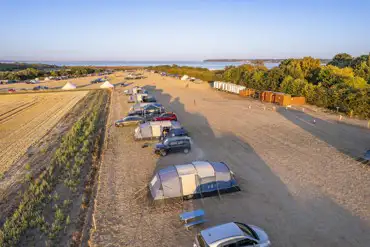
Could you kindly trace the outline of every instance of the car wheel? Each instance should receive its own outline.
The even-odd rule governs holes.
[[[160,152],[161,156],[166,156],[167,154],[168,153],[164,150],[161,150]]]
[[[187,148],[186,148],[182,151],[186,154],[189,153],[189,149]]]

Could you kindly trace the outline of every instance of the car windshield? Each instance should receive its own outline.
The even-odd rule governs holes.
[[[244,224],[240,223],[236,223],[237,226],[247,235],[253,238],[258,240],[259,239],[257,235],[254,231],[253,229],[252,229],[248,226]]]
[[[201,235],[202,234],[197,234],[197,239],[200,246],[201,247],[209,247],[209,246],[205,241]]]

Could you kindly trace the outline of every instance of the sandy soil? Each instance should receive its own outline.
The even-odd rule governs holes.
[[[21,156],[25,153],[30,146],[41,138],[82,98],[86,95],[87,91],[79,91],[77,92],[58,93],[15,95],[6,95],[0,96],[0,171],[2,174]]]
[[[50,90],[51,89],[60,89],[68,82],[70,82],[76,85],[78,89],[97,89],[104,83],[99,83],[91,84],[91,81],[98,78],[102,78],[104,76],[89,76],[91,77],[72,78],[74,79],[60,80],[40,81],[40,83],[36,84],[17,83],[13,84],[8,84],[0,85],[0,92],[12,88],[14,88],[19,91],[23,91],[20,89],[28,89],[26,90],[32,89],[36,86],[40,85],[43,86],[48,86]],[[123,72],[118,72],[111,75],[108,75],[108,79],[111,84],[116,85],[114,84],[119,84],[124,81]]]
[[[136,81],[134,85],[145,85],[168,110],[176,112],[181,123],[189,130],[194,141],[192,152],[188,155],[180,154],[169,155],[163,158],[154,157],[151,148],[141,149],[142,142],[133,142],[133,128],[116,128],[109,126],[107,141],[102,163],[94,216],[96,224],[92,233],[92,243],[97,246],[150,246],[154,243],[159,246],[191,246],[195,233],[199,228],[186,232],[177,217],[184,210],[204,208],[208,222],[200,228],[231,221],[239,221],[257,225],[266,230],[274,246],[367,246],[370,241],[370,168],[361,165],[354,159],[370,148],[370,131],[366,129],[338,123],[293,109],[278,108],[274,112],[271,105],[212,90],[207,84],[191,84],[187,87],[185,82],[149,73],[147,79]],[[198,159],[225,161],[235,173],[241,188],[240,192],[188,201],[175,200],[154,204],[144,191],[154,171],[167,165],[184,163]],[[129,107],[121,89],[116,89],[113,97],[109,123],[125,115]]]

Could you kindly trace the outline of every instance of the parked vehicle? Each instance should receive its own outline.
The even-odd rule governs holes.
[[[246,224],[237,222],[228,223],[216,226],[203,230],[196,236],[195,240],[194,247],[209,247],[230,246],[236,247],[243,246],[266,247],[271,246],[268,236],[265,231],[260,228],[256,226]]]
[[[151,110],[149,109],[154,109],[153,107],[149,107],[149,105],[151,105],[157,108],[160,108],[160,113],[164,113],[165,111],[164,107],[161,104],[157,103],[136,103],[138,104],[134,104],[130,109],[129,112],[141,111],[145,109],[145,108]]]
[[[191,141],[190,137],[184,136],[176,136],[174,137],[168,137],[164,139],[161,143],[156,144],[154,150],[155,154],[162,155],[160,156],[165,156],[169,153],[174,152],[183,152],[186,154],[190,152],[191,148]]]
[[[154,96],[150,95],[142,97],[142,102],[157,102],[156,98]]]
[[[152,122],[154,121],[150,121],[139,125],[135,130],[134,136],[135,140],[150,139],[154,139],[158,138],[163,135],[163,131],[168,131],[172,129],[177,129],[181,128],[181,124],[175,121],[158,121]]]
[[[15,93],[16,91],[16,89],[12,88],[13,89],[8,89],[8,93]]]
[[[46,86],[39,86],[41,85],[34,87],[33,90],[46,90],[49,88]]]
[[[178,129],[172,129],[167,132],[163,133],[163,134],[160,138],[160,140],[162,140],[166,138],[167,137],[184,136],[189,136],[188,131],[186,129],[182,128]]]
[[[143,102],[143,98],[147,97],[149,95],[145,93],[137,93],[135,96],[134,94],[136,102]]]
[[[116,121],[115,124],[116,127],[122,127],[132,125],[136,125],[140,123],[142,123],[146,120],[142,117],[138,116],[128,116],[124,118]]]
[[[167,121],[165,120],[173,121],[177,121],[177,117],[175,113],[170,112],[166,112],[155,118],[153,118],[153,121]]]

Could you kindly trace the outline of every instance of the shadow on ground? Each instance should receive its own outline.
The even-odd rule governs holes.
[[[249,144],[232,133],[227,133],[212,129],[206,118],[196,111],[196,102],[185,102],[193,105],[194,112],[188,112],[180,98],[174,98],[153,86],[146,86],[147,90],[154,95],[167,110],[175,112],[183,126],[189,131],[194,143],[191,152],[187,155],[180,153],[158,158],[156,170],[163,168],[169,165],[182,164],[196,160],[224,161],[235,174],[241,191],[219,196],[187,201],[182,203],[177,200],[163,201],[167,206],[178,207],[188,210],[204,208],[208,222],[196,230],[222,223],[233,221],[238,221],[257,225],[263,228],[269,235],[274,246],[367,246],[370,241],[370,227],[367,223],[343,208],[325,195],[317,198],[307,198],[303,195],[292,195],[288,188],[281,180],[260,157]],[[322,129],[296,119],[296,115],[309,122],[309,116],[288,111],[280,113],[286,118],[310,132],[335,145],[335,139],[330,137],[342,131],[338,130],[319,131]],[[348,138],[348,142],[337,147],[351,152],[352,136],[350,130],[342,136]],[[179,246],[189,245],[193,239],[179,239]],[[316,124],[325,128],[331,129],[330,124],[320,120]],[[221,120],[227,121],[227,116],[219,116]],[[362,138],[363,143],[368,139]]]
[[[343,124],[339,124],[335,122],[329,122],[297,110],[280,107],[277,111],[279,113],[288,120],[308,132],[315,136],[321,140],[334,147],[339,151],[351,157],[356,158],[363,156],[366,150],[370,149],[370,130],[354,126]]]

